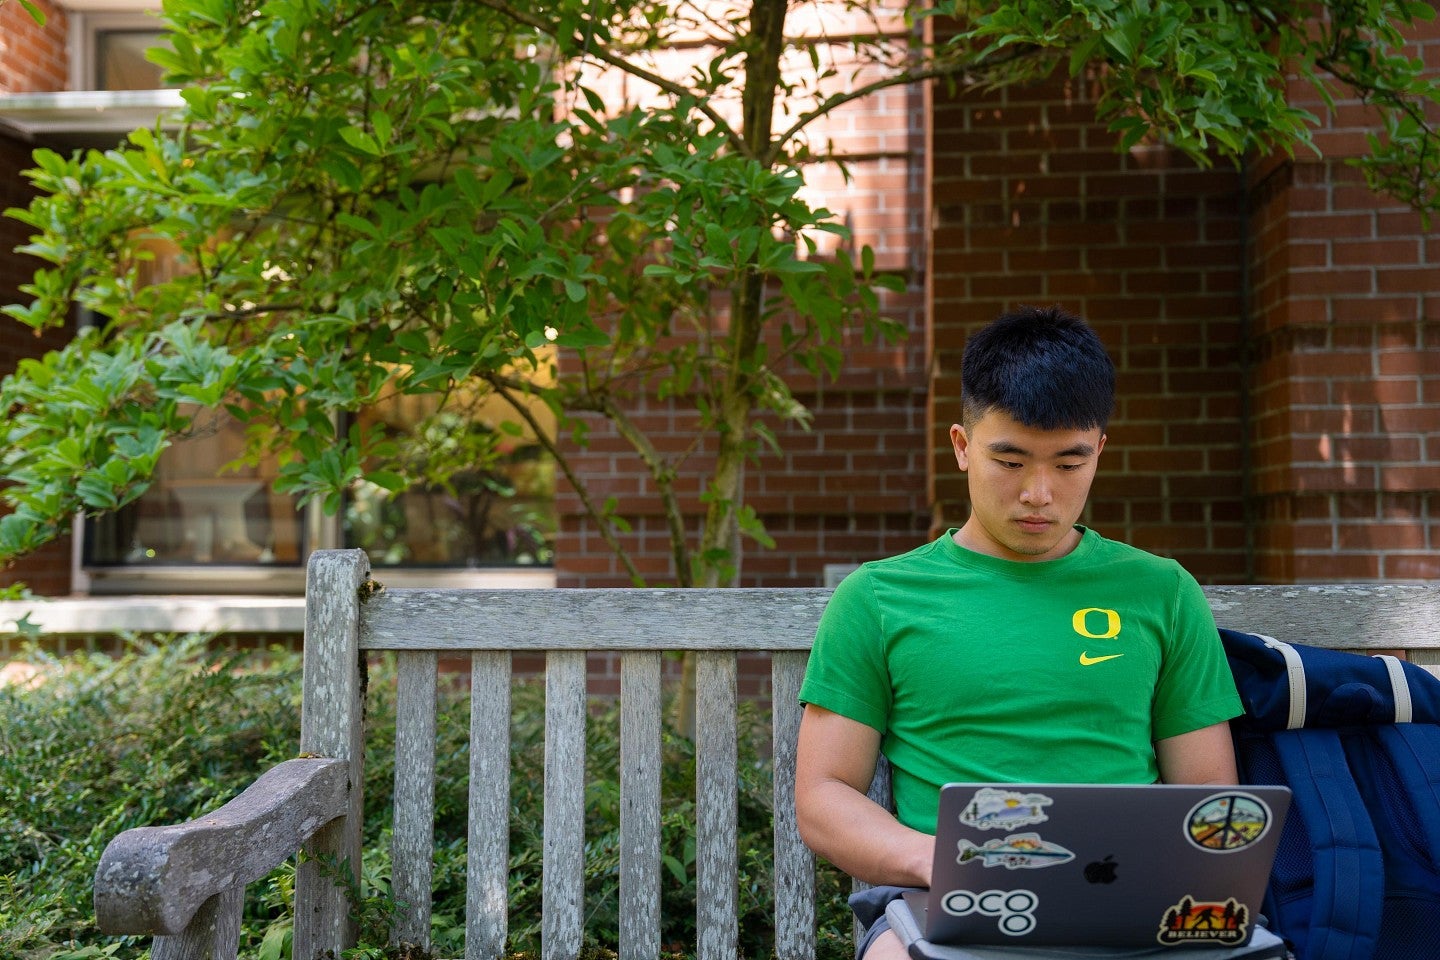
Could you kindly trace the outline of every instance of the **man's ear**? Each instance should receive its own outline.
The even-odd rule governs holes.
[[[1095,455],[1098,457],[1103,450],[1107,437],[1107,436],[1103,431],[1097,446]]]
[[[968,455],[969,439],[964,427],[959,424],[952,424],[950,428],[950,437],[959,469],[963,472],[968,470]]]

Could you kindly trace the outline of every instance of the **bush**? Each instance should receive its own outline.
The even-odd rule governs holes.
[[[233,797],[266,768],[294,755],[298,737],[300,662],[294,653],[230,654],[212,651],[200,637],[133,642],[122,658],[83,653],[58,661],[31,650],[25,656],[41,668],[36,682],[0,688],[0,957],[40,960],[147,957],[149,939],[105,937],[93,927],[92,877],[104,845],[124,828],[189,820]],[[468,696],[463,684],[442,683],[437,729],[434,951],[437,956],[463,956]],[[512,729],[511,950],[538,954],[541,877],[543,688],[522,682],[514,691]],[[587,728],[586,946],[598,952],[614,949],[618,934],[618,707],[599,703]],[[362,899],[360,957],[384,956],[389,912],[390,800],[393,783],[393,669],[387,660],[371,664]],[[769,957],[774,936],[767,914],[771,880],[768,717],[746,704],[741,715],[739,823],[741,952],[746,957]],[[664,743],[662,852],[670,878],[662,886],[663,944],[681,951],[694,940],[694,757],[691,742],[666,730]],[[290,863],[248,889],[240,955],[270,960],[289,956],[294,869]],[[820,957],[837,960],[851,956],[849,916],[843,905],[843,877],[820,865]]]

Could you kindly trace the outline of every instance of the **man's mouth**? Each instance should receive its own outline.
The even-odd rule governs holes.
[[[1042,532],[1052,525],[1053,521],[1044,517],[1023,517],[1017,519],[1017,523],[1022,530],[1026,532]]]

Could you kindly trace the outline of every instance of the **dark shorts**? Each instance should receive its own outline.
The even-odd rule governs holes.
[[[860,960],[879,936],[891,927],[885,915],[885,908],[891,901],[900,897],[904,892],[915,888],[892,886],[877,886],[851,895],[848,902],[857,920],[866,928],[864,934],[856,941],[856,960]]]

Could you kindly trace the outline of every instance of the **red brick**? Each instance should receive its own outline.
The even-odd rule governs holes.
[[[1432,552],[1418,555],[1400,555],[1386,554],[1381,558],[1382,570],[1381,576],[1388,581],[1404,581],[1408,580],[1427,581],[1440,580],[1440,554]]]
[[[1380,561],[1376,556],[1324,555],[1296,555],[1291,562],[1296,582],[1341,582],[1349,580],[1373,580],[1379,577]]]

